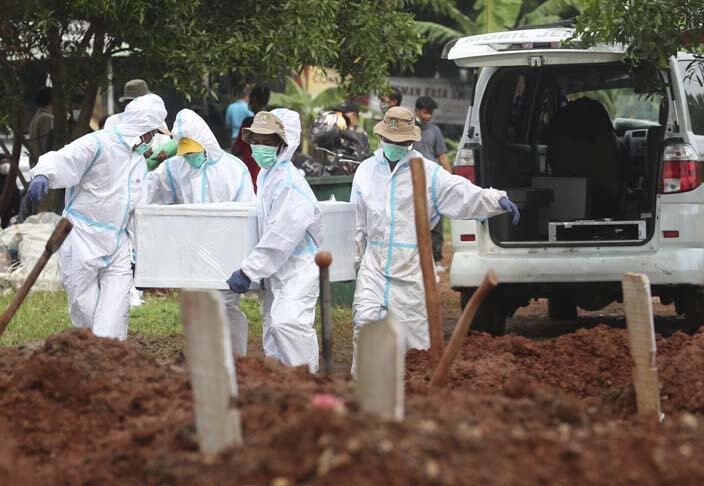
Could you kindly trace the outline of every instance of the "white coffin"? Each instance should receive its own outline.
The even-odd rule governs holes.
[[[212,203],[208,204],[156,205],[139,206],[136,210],[136,259],[135,286],[142,288],[181,288],[228,289],[225,281],[255,246],[258,239],[255,203]],[[345,202],[326,201],[320,203],[322,209],[325,235],[321,249],[330,251],[333,255],[333,263],[330,270],[331,281],[354,280],[354,206]]]

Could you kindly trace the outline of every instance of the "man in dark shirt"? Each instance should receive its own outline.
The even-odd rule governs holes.
[[[429,96],[420,96],[416,102],[416,121],[421,130],[421,141],[415,142],[413,148],[419,152],[426,158],[440,164],[448,173],[452,171],[447,155],[448,151],[441,131],[439,127],[431,121],[433,116],[434,111],[437,107],[437,103]],[[436,265],[436,271],[445,271],[444,267],[440,263],[442,259],[443,233],[443,229],[442,218],[431,231],[433,247],[433,255]]]
[[[50,87],[44,87],[37,92],[35,97],[37,109],[29,125],[27,144],[31,150],[30,167],[34,167],[39,157],[52,149],[52,138],[54,117],[53,113],[52,90]]]

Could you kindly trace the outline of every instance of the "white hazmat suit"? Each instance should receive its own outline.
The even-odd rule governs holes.
[[[389,311],[404,330],[406,348],[429,349],[429,334],[423,284],[417,245],[411,175],[409,160],[423,155],[414,150],[398,162],[393,173],[380,148],[368,159],[361,163],[355,174],[350,202],[356,203],[356,259],[359,265],[353,308],[355,330],[353,342],[355,350],[360,327],[370,322],[383,318]],[[442,216],[458,219],[486,217],[503,213],[498,200],[507,194],[502,191],[477,187],[464,178],[450,174],[437,163],[424,159],[427,187],[430,227],[434,226]]]
[[[250,202],[256,200],[249,171],[242,161],[221,149],[214,135],[203,119],[192,110],[183,109],[176,116],[172,133],[176,140],[186,137],[199,143],[206,151],[206,162],[199,168],[192,167],[184,157],[178,155],[170,158],[149,174],[146,200],[147,204],[168,204],[230,202]],[[239,306],[241,296],[228,290],[222,292],[230,328],[233,350],[238,356],[245,356],[247,351],[248,323]]]
[[[134,206],[141,199],[147,172],[146,160],[132,148],[141,143],[140,136],[156,129],[163,123],[167,113],[161,98],[153,93],[133,100],[121,116],[118,126],[83,136],[60,150],[49,152],[40,157],[37,166],[30,172],[31,178],[41,174],[48,178],[50,189],[67,188],[64,215],[70,220],[74,227],[59,251],[59,263],[68,297],[70,319],[75,326],[91,328],[95,335],[123,339],[127,336],[128,313],[130,304],[129,294],[132,283],[132,247]]]
[[[263,281],[265,292],[262,308],[263,320],[263,345],[266,356],[273,357],[290,366],[307,364],[311,373],[317,371],[319,355],[317,336],[314,327],[315,309],[319,291],[318,272],[314,257],[323,239],[322,214],[319,204],[309,185],[290,160],[299,144],[301,127],[298,113],[285,109],[278,109],[271,112],[283,122],[288,146],[278,157],[274,166],[260,171],[257,181],[257,209],[259,242],[243,263],[241,269],[253,282]]]
[[[152,140],[152,149],[156,149],[170,140],[173,137],[161,131],[167,131],[168,126],[164,122],[159,128],[160,132],[155,134]],[[103,129],[107,130],[111,129],[120,124],[120,121],[123,113],[116,113],[109,116],[105,121]]]

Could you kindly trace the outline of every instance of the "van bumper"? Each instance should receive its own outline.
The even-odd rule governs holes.
[[[612,255],[583,255],[573,254],[547,255],[513,254],[484,256],[475,251],[458,251],[453,256],[450,274],[452,288],[476,287],[480,284],[488,270],[493,269],[496,273],[500,283],[568,283],[591,282],[620,282],[624,274],[629,272],[642,273],[648,276],[652,285],[704,285],[704,248],[683,248],[662,248],[652,253],[636,255],[616,254]]]

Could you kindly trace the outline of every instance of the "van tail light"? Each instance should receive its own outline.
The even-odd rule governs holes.
[[[695,150],[690,144],[672,144],[664,146],[663,165],[660,193],[664,194],[668,194],[688,192],[697,188],[701,185],[704,180],[704,172],[702,169],[702,163],[699,159]]]
[[[478,154],[477,148],[464,148],[459,150],[458,151],[455,160],[454,169],[454,173],[467,179],[473,183],[477,182],[476,174],[477,166],[476,154]]]
[[[475,234],[461,234],[460,237],[460,241],[465,242],[472,242],[476,241],[476,237]]]

